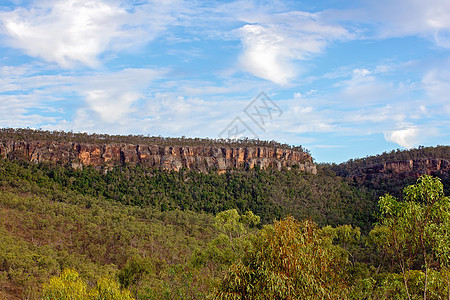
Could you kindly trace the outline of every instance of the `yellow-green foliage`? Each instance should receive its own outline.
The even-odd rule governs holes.
[[[97,285],[88,292],[87,283],[80,278],[78,272],[72,269],[64,269],[60,275],[51,277],[48,283],[43,284],[42,300],[131,300],[132,298],[128,290],[121,290],[117,281],[110,278],[101,278],[97,281]]]
[[[100,278],[97,282],[97,286],[89,292],[89,299],[96,300],[129,300],[133,299],[129,291],[125,289],[121,290],[118,282],[110,278]]]
[[[254,227],[258,225],[260,221],[259,216],[254,215],[252,211],[248,211],[244,214],[240,215],[236,209],[233,209],[221,212],[216,215],[214,225],[220,234],[213,240],[209,243],[206,249],[196,251],[193,256],[192,260],[193,264],[197,266],[206,264],[207,263],[213,263],[227,267],[228,267],[239,258],[242,257],[251,245],[250,238],[255,231]]]
[[[54,276],[50,278],[49,282],[43,285],[43,300],[84,300],[88,299],[87,292],[87,284],[79,278],[79,274],[75,270],[71,269],[65,269],[59,277]]]
[[[368,285],[365,291],[358,294],[354,294],[351,299],[367,299],[380,300],[388,299],[399,300],[408,299],[408,294],[411,299],[424,299],[423,295],[425,274],[423,271],[417,270],[410,270],[405,273],[408,279],[408,293],[406,291],[404,284],[403,274],[393,273],[382,273],[372,277],[368,277],[362,280],[361,284],[368,284]],[[447,278],[450,274],[447,270],[436,271],[430,269],[427,275],[428,276],[427,299],[448,299]]]
[[[247,252],[239,262],[232,265],[226,277],[215,294],[215,298],[226,299],[344,299],[348,292],[346,283],[347,279],[344,271],[347,261],[346,257],[338,248],[331,245],[331,238],[324,233],[316,224],[311,221],[298,222],[292,216],[277,222],[272,226],[266,226],[253,241],[253,251]]]

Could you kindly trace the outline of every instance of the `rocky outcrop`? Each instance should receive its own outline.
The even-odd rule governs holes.
[[[425,174],[430,175],[436,175],[441,174],[446,175],[450,175],[450,161],[446,159],[415,159],[417,160],[394,161],[373,165],[365,168],[361,170],[357,177],[362,177],[365,179],[370,179],[374,177],[383,176],[397,177],[402,179],[410,177],[418,177]]]
[[[76,168],[90,165],[99,168],[104,168],[127,164],[135,165],[139,164],[146,167],[153,167],[178,171],[182,168],[192,169],[203,171],[216,170],[220,172],[235,168],[253,168],[257,166],[263,169],[272,168],[280,170],[284,168],[294,168],[315,174],[317,171],[311,157],[308,153],[288,149],[264,147],[239,147],[201,146],[170,146],[148,145],[116,144],[107,144],[101,145],[95,144],[47,141],[23,141],[8,140],[0,142],[0,158],[26,160],[37,163],[44,162],[51,162],[65,165],[69,164]]]

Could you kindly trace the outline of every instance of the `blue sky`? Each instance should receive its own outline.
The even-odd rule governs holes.
[[[26,127],[79,132],[222,138],[246,137],[273,140],[308,148],[317,162],[340,162],[396,149],[450,144],[450,0],[272,1],[194,1],[172,0],[161,1],[69,0],[1,0],[0,5],[0,127]]]

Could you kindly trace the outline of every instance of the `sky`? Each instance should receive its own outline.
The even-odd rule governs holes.
[[[351,0],[266,1],[248,0],[227,1],[141,0],[0,0],[0,127],[26,128],[80,132],[175,137],[241,138],[271,140],[308,149],[316,162],[340,162],[399,149],[450,144],[450,0]]]

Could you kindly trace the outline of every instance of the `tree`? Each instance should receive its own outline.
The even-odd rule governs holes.
[[[252,242],[253,250],[245,253],[241,260],[231,266],[228,273],[216,292],[214,297],[222,299],[340,299],[345,298],[348,292],[345,269],[347,258],[344,251],[331,243],[332,239],[313,222],[308,220],[300,222],[289,216],[283,220],[277,222],[272,226],[265,226]]]
[[[134,296],[137,298],[138,293],[142,282],[145,276],[151,273],[153,269],[153,265],[150,258],[146,257],[142,258],[142,257],[136,255],[129,260],[123,268],[119,271],[118,276],[121,287],[125,289],[129,288],[133,288],[134,292]]]
[[[111,278],[101,278],[97,281],[97,285],[89,291],[87,291],[87,283],[80,278],[78,272],[73,269],[64,269],[60,275],[51,277],[48,283],[43,284],[43,299],[46,300],[131,300],[130,292],[127,290],[121,290],[117,281]]]
[[[58,276],[54,276],[50,278],[49,282],[43,285],[43,300],[84,300],[88,299],[87,292],[87,284],[81,279],[76,271],[72,269],[66,269]]]
[[[237,240],[241,239],[248,234],[250,227],[254,227],[260,223],[260,217],[253,214],[253,212],[249,211],[240,216],[236,209],[231,209],[220,213],[216,216],[214,225],[219,232],[228,239],[231,247],[236,255],[240,255],[242,250],[238,248],[239,246]]]
[[[198,266],[203,264],[207,261],[211,262],[212,261],[220,265],[228,267],[245,253],[250,245],[251,228],[257,226],[260,221],[260,217],[253,214],[250,210],[241,216],[236,209],[232,209],[216,214],[214,226],[219,233],[219,235],[208,244],[205,250],[196,250],[193,257],[194,264]]]
[[[131,293],[127,290],[121,290],[119,283],[115,280],[111,278],[100,278],[97,282],[96,287],[89,292],[89,299],[96,300],[132,300]]]
[[[404,201],[399,201],[394,197],[387,194],[379,199],[380,215],[380,223],[372,230],[371,234],[382,248],[393,256],[397,265],[402,273],[404,286],[408,299],[412,299],[408,283],[411,270],[423,270],[424,274],[423,291],[423,299],[427,299],[427,291],[430,268],[448,268],[449,264],[450,244],[450,199],[444,195],[443,186],[439,179],[428,175],[423,175],[418,179],[416,184],[404,188]],[[447,284],[450,291],[450,286],[447,279]]]

